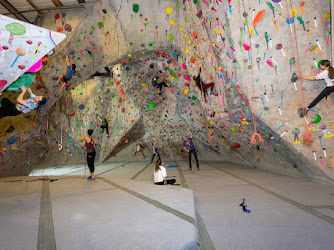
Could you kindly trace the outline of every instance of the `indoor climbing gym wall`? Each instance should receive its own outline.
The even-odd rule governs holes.
[[[38,112],[0,120],[2,130],[0,175],[29,174],[32,168],[59,167],[64,164],[85,164],[84,146],[79,140],[81,132],[93,128],[98,150],[97,161],[120,160],[133,155],[137,143],[141,142],[147,155],[152,155],[152,142],[157,141],[162,154],[176,160],[186,160],[188,156],[182,148],[182,136],[188,134],[188,129],[193,131],[199,158],[231,161],[271,171],[323,181],[333,181],[334,177],[334,132],[333,95],[323,99],[306,113],[305,109],[324,88],[324,81],[308,81],[297,76],[314,77],[321,71],[320,62],[327,59],[332,60],[332,46],[330,1],[251,0],[191,0],[167,1],[99,0],[79,10],[51,11],[43,14],[40,27],[35,27],[37,33],[47,30],[55,42],[53,47],[45,33],[40,39],[41,43],[25,34],[10,34],[8,30],[1,28],[1,61],[10,53],[9,67],[17,59],[12,81],[5,79],[9,85],[25,72],[25,68],[19,69],[25,59],[14,50],[19,46],[30,53],[43,52],[27,69],[49,52],[48,58],[44,60],[40,70],[34,72],[37,76],[32,85],[33,92],[46,96],[48,101]],[[70,66],[75,63],[76,71],[63,90],[61,77],[66,76],[67,66],[66,55]],[[108,119],[109,138],[99,127],[103,124],[97,116]],[[199,88],[194,80],[199,74],[207,88],[206,94]],[[3,95],[14,101],[19,93],[5,91]]]

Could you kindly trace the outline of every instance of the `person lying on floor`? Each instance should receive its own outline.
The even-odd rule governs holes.
[[[165,167],[163,167],[163,161],[160,159],[158,159],[156,163],[156,166],[154,170],[154,183],[157,185],[165,185],[169,184],[172,185],[177,181],[174,179],[167,180],[167,172]]]
[[[10,100],[6,98],[0,99],[0,119],[9,116],[16,116],[21,114],[22,113],[27,113],[33,109],[37,109],[39,105],[42,105],[46,103],[46,98],[42,96],[37,96],[33,94],[30,88],[26,89],[25,85],[20,87],[22,91],[20,94],[17,99],[18,104],[13,104]],[[23,98],[26,92],[28,92],[30,96],[28,99],[24,100]]]

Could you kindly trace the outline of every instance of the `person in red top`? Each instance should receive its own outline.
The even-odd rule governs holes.
[[[95,180],[94,172],[95,168],[94,166],[94,162],[96,154],[95,149],[95,142],[93,137],[92,136],[93,130],[91,129],[88,130],[88,135],[87,137],[83,137],[84,135],[84,130],[82,133],[80,139],[81,142],[85,141],[86,142],[87,160],[87,164],[90,170],[91,176],[87,178],[90,180]]]

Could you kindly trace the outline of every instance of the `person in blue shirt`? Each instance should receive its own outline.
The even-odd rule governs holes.
[[[153,154],[151,159],[151,163],[152,163],[155,156],[156,155],[157,155],[159,160],[161,160],[160,154],[159,153],[159,149],[157,145],[157,141],[156,140],[153,144]]]
[[[56,86],[58,86],[60,79],[62,82],[62,84],[58,93],[57,96],[59,96],[63,90],[65,86],[67,87],[71,86],[70,85],[68,81],[72,79],[74,73],[75,75],[76,71],[76,65],[74,64],[70,65],[67,54],[66,56],[67,69],[66,74],[65,76],[60,76],[57,81]]]
[[[186,152],[188,152],[189,156],[189,168],[190,172],[192,170],[191,155],[193,154],[196,161],[198,171],[200,170],[199,165],[199,163],[195,146],[192,139],[193,139],[193,135],[189,128],[188,130],[189,134],[189,137],[183,136],[183,147]]]

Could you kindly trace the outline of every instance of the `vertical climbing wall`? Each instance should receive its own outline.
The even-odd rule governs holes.
[[[111,156],[115,158],[134,150],[134,142],[129,137],[133,131],[141,131],[141,140],[148,146],[157,139],[162,150],[175,158],[184,159],[188,156],[182,151],[181,137],[189,127],[195,134],[197,146],[200,150],[202,159],[212,159],[212,154],[217,154],[217,158],[232,158],[265,169],[292,175],[323,180],[334,177],[333,150],[333,97],[323,100],[303,118],[298,115],[298,108],[307,106],[324,88],[324,82],[292,79],[293,73],[314,76],[319,72],[318,63],[321,59],[331,59],[331,43],[329,1],[274,1],[209,0],[203,1],[140,1],[104,1],[96,2],[75,18],[77,12],[66,12],[64,25],[59,22],[64,13],[51,13],[44,17],[45,27],[56,30],[61,27],[67,38],[56,50],[55,54],[42,70],[41,76],[50,96],[47,109],[48,114],[40,118],[40,130],[49,133],[52,129],[45,129],[47,118],[51,121],[54,131],[52,135],[45,136],[45,140],[54,141],[48,148],[56,162],[59,158],[64,162],[82,162],[85,158],[76,156],[83,153],[78,137],[81,128],[98,128],[97,114],[107,113],[110,120],[111,138],[99,134],[99,162]],[[65,55],[69,55],[71,61],[77,64],[77,72],[71,81],[71,90],[60,99],[53,97],[59,88],[53,86],[56,78],[65,72]],[[201,75],[205,83],[214,83],[212,94],[208,91],[207,101],[191,78],[198,75],[199,68],[203,68]],[[161,77],[168,85],[160,96],[152,84],[152,78],[161,69]],[[106,66],[114,69],[114,77],[89,78],[97,72],[103,72]],[[62,152],[59,148],[60,127],[63,132]],[[302,135],[310,131],[312,140],[303,140]],[[64,31],[66,22],[71,25],[71,32]],[[11,169],[12,162],[4,165]]]

